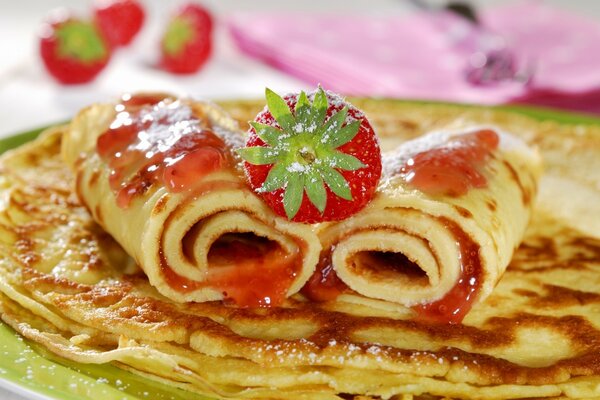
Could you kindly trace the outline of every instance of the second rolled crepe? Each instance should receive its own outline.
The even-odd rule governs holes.
[[[452,132],[436,132],[406,143],[383,157],[383,177],[376,198],[364,211],[342,222],[323,227],[321,238],[323,249],[317,278],[312,277],[307,294],[319,290],[319,283],[333,282],[326,274],[332,269],[347,288],[338,288],[338,292],[410,306],[419,318],[440,322],[460,322],[475,302],[481,301],[488,296],[504,272],[514,251],[521,241],[531,213],[541,166],[539,155],[516,138],[491,127],[476,127]]]
[[[313,271],[318,259],[320,244],[311,227],[293,223],[278,217],[248,188],[237,168],[233,148],[244,142],[236,123],[215,106],[205,102],[195,102],[157,95],[141,95],[125,98],[120,103],[95,105],[81,111],[73,121],[63,143],[63,157],[76,173],[76,190],[80,199],[101,226],[114,237],[142,268],[150,281],[164,296],[176,301],[197,301],[224,300],[248,307],[278,305],[301,288]]]

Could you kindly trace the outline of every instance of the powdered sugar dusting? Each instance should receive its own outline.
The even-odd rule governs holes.
[[[233,119],[222,109],[214,103],[204,101],[206,102],[202,102],[204,110],[209,121],[213,131],[222,138],[229,147],[234,150],[244,147],[245,143],[245,134],[239,127],[238,123]]]
[[[201,105],[202,111],[206,113],[210,128],[225,141],[228,146],[233,149],[243,147],[245,141],[243,133],[238,127],[236,122],[217,106],[209,102],[202,102],[192,103],[188,100],[182,99],[173,101],[162,101],[150,107],[144,108],[140,111],[140,120],[147,126],[137,134],[138,141],[131,148],[140,151],[150,151],[146,158],[151,158],[154,153],[167,151],[184,136],[195,132],[201,129],[202,120],[194,118],[194,106]],[[129,112],[123,112],[118,114],[114,124],[124,125],[128,123],[123,118],[129,118]]]
[[[199,121],[191,117],[193,113],[190,107],[178,101],[170,102],[163,101],[151,107],[140,110],[140,120],[145,125],[145,129],[139,131],[137,136],[138,140],[131,148],[143,152],[147,152],[146,157],[150,158],[154,155],[154,151],[164,152],[172,148],[183,136],[199,130]]]
[[[294,162],[287,167],[287,171],[290,172],[301,173],[305,172],[310,168],[306,165],[303,165],[297,162]]]
[[[446,369],[452,361],[445,357],[429,351],[413,351],[407,354],[400,355],[397,350],[391,347],[375,343],[356,343],[332,338],[320,344],[304,339],[290,342],[286,341],[277,341],[259,344],[252,350],[256,360],[263,362],[273,362],[283,365],[290,364],[305,363],[309,365],[332,365],[345,366],[364,365],[365,360],[372,360],[380,364],[391,362],[399,356],[403,358],[418,370],[426,366],[442,366]],[[459,357],[453,357],[453,361],[457,361]]]

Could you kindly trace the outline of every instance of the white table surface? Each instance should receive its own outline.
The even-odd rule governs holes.
[[[151,68],[156,56],[155,51],[165,17],[177,2],[155,0],[144,1],[147,11],[147,23],[132,46],[115,54],[108,67],[95,82],[87,85],[68,87],[57,84],[46,74],[38,57],[36,34],[40,21],[49,10],[63,5],[84,15],[92,1],[70,0],[0,0],[0,138],[22,131],[68,119],[82,107],[93,102],[111,99],[124,92],[143,90],[167,91],[212,99],[241,98],[258,98],[263,96],[265,85],[279,92],[306,88],[304,83],[248,58],[237,51],[222,26],[217,25],[213,58],[200,73],[182,78]],[[212,0],[204,2],[219,18],[234,10],[285,10],[319,12],[359,13],[363,15],[404,14],[413,10],[407,0],[307,0],[294,2],[283,0]],[[600,20],[600,2],[585,0],[545,0],[547,2]],[[18,395],[9,390],[0,388],[0,399],[18,400],[41,398],[31,394]],[[471,2],[482,8],[503,2],[499,0],[480,0]]]

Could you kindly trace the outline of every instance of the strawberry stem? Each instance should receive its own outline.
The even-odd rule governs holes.
[[[182,52],[187,44],[194,40],[195,34],[191,22],[182,17],[175,17],[169,24],[165,33],[163,43],[164,50],[168,55],[175,56]]]
[[[313,151],[310,150],[306,148],[299,150],[300,157],[301,156],[308,164],[312,164],[316,160],[316,156]]]
[[[108,51],[107,47],[95,26],[91,23],[83,21],[72,20],[64,23],[57,27],[56,32],[58,39],[58,55],[62,58],[73,58],[88,63],[92,63],[103,59],[107,57]]]

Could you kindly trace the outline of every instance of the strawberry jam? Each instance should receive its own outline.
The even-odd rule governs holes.
[[[413,187],[430,195],[439,195],[460,196],[465,194],[472,188],[481,188],[487,186],[487,180],[482,172],[485,162],[498,146],[499,138],[496,132],[488,129],[484,129],[472,133],[456,136],[452,138],[442,146],[418,153],[407,161],[401,170],[406,182]]]
[[[297,254],[288,254],[277,244],[271,241],[254,239],[250,242],[234,238],[225,242],[223,238],[212,246],[208,256],[210,268],[208,280],[212,286],[221,289],[225,297],[242,307],[268,307],[282,304],[287,296],[287,292],[296,277],[296,273],[301,267],[297,264],[302,261]]]
[[[146,94],[137,96],[124,96],[123,101],[116,106],[117,115],[107,131],[97,139],[97,151],[100,156],[109,166],[111,170],[109,182],[120,207],[126,208],[135,197],[143,194],[155,183],[163,184],[170,192],[180,192],[193,189],[203,176],[231,165],[230,151],[223,140],[210,129],[204,120],[198,118],[188,105],[165,95]]]
[[[212,245],[208,255],[209,269],[207,279],[201,282],[187,279],[178,275],[169,267],[165,258],[161,257],[161,270],[169,286],[183,293],[190,292],[207,286],[222,291],[225,300],[233,303],[241,307],[268,307],[281,305],[287,296],[287,292],[301,268],[302,259],[298,251],[292,254],[284,251],[277,243],[256,237],[246,238],[241,234],[225,235]]]
[[[122,111],[118,109],[120,108],[124,109],[126,108],[130,110],[137,107],[148,106],[152,106],[157,104],[166,99],[174,100],[174,97],[168,94],[164,93],[156,93],[152,92],[150,93],[140,93],[133,95],[128,93],[123,95],[120,102],[121,107],[117,106],[117,111]]]
[[[460,227],[458,224],[446,218],[440,218],[445,227],[451,231],[455,238],[456,242],[459,247],[461,271],[457,282],[451,290],[442,298],[431,303],[412,307],[418,313],[418,319],[431,322],[456,324],[461,322],[468,312],[471,310],[473,303],[477,297],[481,283],[483,271],[479,254],[479,245],[472,240]]]
[[[330,249],[327,255],[321,257],[320,261],[315,271],[302,289],[301,293],[311,300],[316,301],[330,301],[334,300],[343,293],[349,290],[348,286],[338,277],[331,263],[331,254],[334,249]]]

